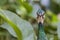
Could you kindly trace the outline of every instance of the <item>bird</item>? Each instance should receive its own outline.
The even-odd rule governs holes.
[[[39,9],[37,13],[37,17],[38,25],[38,33],[37,40],[48,40],[46,35],[44,31],[44,29],[43,22],[41,22],[45,20],[43,20],[44,18],[44,11],[40,9]]]

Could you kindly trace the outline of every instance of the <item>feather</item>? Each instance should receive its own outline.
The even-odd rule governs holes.
[[[38,36],[37,40],[47,40],[46,34],[45,34],[43,25],[44,24],[40,23],[38,25]]]

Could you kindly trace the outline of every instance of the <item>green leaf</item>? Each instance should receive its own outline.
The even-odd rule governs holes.
[[[60,5],[60,0],[53,0],[54,2]]]
[[[0,15],[0,25],[4,23],[4,21],[1,17]]]
[[[27,2],[23,0],[16,0],[20,5],[24,6],[24,9],[25,7],[27,11],[29,14],[32,10],[33,9],[31,5]]]
[[[27,4],[26,2],[22,4],[27,10],[28,13],[32,12],[32,8],[33,9],[31,5],[30,6],[28,2]]]
[[[6,4],[7,0],[0,0],[0,6],[2,6]]]
[[[0,16],[2,16],[2,17],[6,22],[0,26],[6,29],[10,32],[11,36],[12,34],[13,36],[18,38],[18,40],[35,40],[36,38],[34,31],[30,23],[22,19],[15,14],[9,11],[5,10],[0,10]],[[15,32],[16,32],[16,33],[15,34]],[[16,34],[17,34],[17,35],[16,36]]]
[[[16,34],[18,38],[18,40],[22,40],[22,34],[20,29],[19,31],[19,29],[16,24],[15,24],[6,16],[5,15],[5,14],[1,9],[0,13],[1,11],[0,15],[9,25],[13,28],[16,33]]]
[[[25,7],[24,9],[24,6],[19,6],[21,7],[16,9],[17,14],[21,16],[22,17],[23,17],[27,15],[27,11]]]

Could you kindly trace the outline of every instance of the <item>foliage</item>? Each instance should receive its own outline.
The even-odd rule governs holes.
[[[37,11],[37,7],[35,10],[34,4],[30,5],[31,4],[27,1],[21,0],[0,0],[0,27],[4,28],[4,29],[8,30],[8,31],[11,35],[15,37],[19,40],[36,40],[36,36],[38,31],[37,32],[38,26],[36,19],[36,14],[35,14]],[[46,11],[46,15],[44,23],[45,29],[46,34],[49,40],[50,40],[51,36],[53,39],[54,40],[58,40],[57,34],[58,36],[57,31],[57,22],[60,22],[60,20],[57,19],[57,13],[60,12],[60,1],[56,0],[51,0],[51,3],[50,8],[45,10]],[[41,7],[42,7],[42,6],[41,5]],[[36,34],[36,35],[35,36],[35,34]]]

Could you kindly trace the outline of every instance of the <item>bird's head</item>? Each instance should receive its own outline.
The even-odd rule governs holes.
[[[39,9],[37,13],[37,20],[39,24],[40,22],[43,23],[44,22],[45,14],[44,16],[45,12],[43,10]]]

